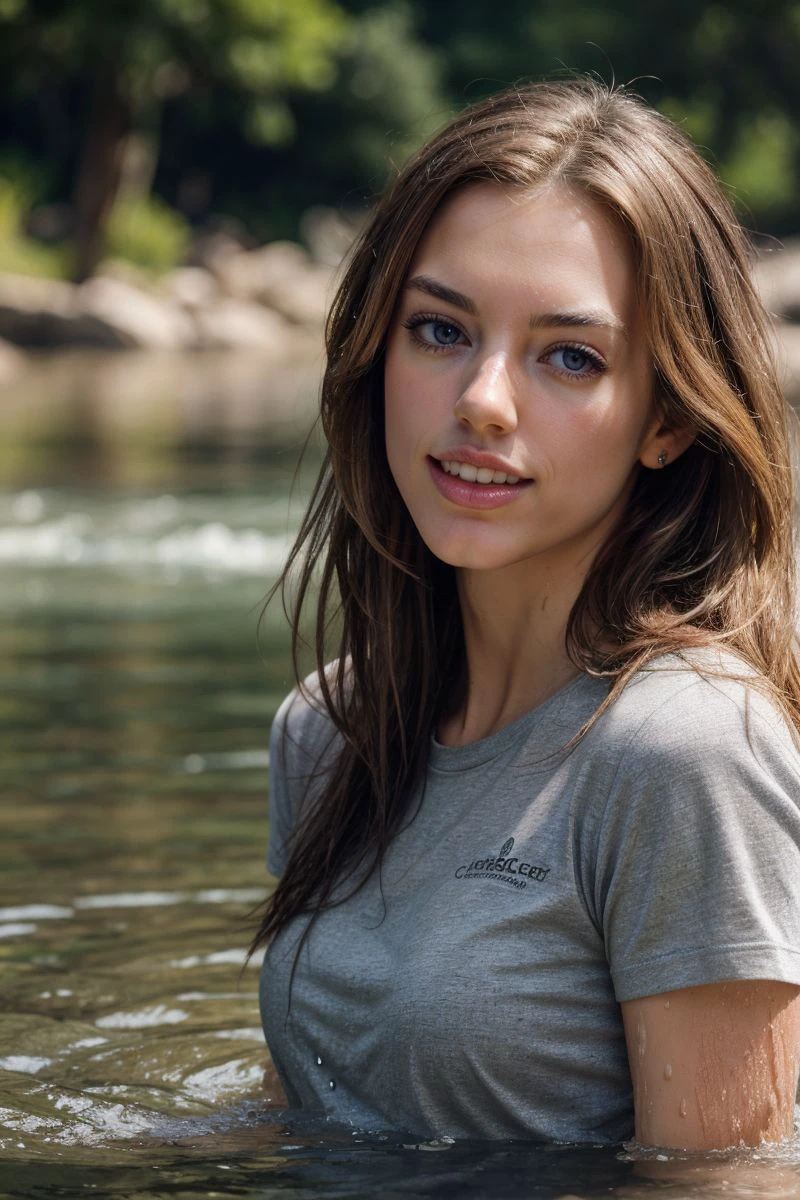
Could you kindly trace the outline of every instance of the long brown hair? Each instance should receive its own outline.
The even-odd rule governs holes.
[[[398,175],[357,243],[329,316],[320,420],[330,448],[279,586],[292,579],[290,608],[296,673],[302,614],[307,602],[316,605],[317,698],[339,735],[336,759],[294,831],[288,865],[265,911],[252,948],[266,942],[296,914],[324,908],[338,879],[362,880],[378,866],[424,772],[430,737],[454,698],[454,680],[464,679],[464,644],[453,569],[435,559],[422,542],[391,478],[384,445],[383,364],[387,331],[419,240],[443,200],[475,180],[530,189],[555,180],[579,190],[617,216],[632,244],[656,379],[656,400],[666,425],[694,427],[696,441],[664,471],[640,470],[623,520],[597,556],[568,620],[567,651],[582,671],[610,676],[609,705],[636,671],[661,653],[716,643],[747,663],[794,729],[800,729],[800,676],[795,647],[793,509],[787,413],[772,358],[764,312],[749,278],[749,244],[715,176],[676,126],[624,90],[581,79],[511,88],[463,112],[417,154]]]

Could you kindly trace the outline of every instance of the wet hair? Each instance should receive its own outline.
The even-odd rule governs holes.
[[[334,882],[352,879],[352,891],[380,864],[389,841],[409,816],[411,798],[424,773],[431,735],[464,694],[464,642],[453,569],[434,557],[420,538],[390,474],[384,443],[383,367],[387,335],[418,244],[443,201],[475,182],[531,191],[557,182],[591,198],[619,223],[630,242],[655,378],[655,404],[666,427],[695,429],[694,444],[662,471],[639,468],[624,516],[597,555],[568,619],[567,652],[580,670],[609,677],[610,693],[593,720],[617,697],[633,674],[659,655],[711,644],[735,654],[797,731],[800,727],[800,677],[795,645],[793,509],[788,413],[774,366],[766,317],[749,275],[750,245],[718,180],[678,127],[626,90],[581,79],[510,88],[461,113],[414,156],[390,185],[355,246],[329,317],[320,415],[329,450],[281,581],[292,624],[296,673],[305,605],[316,606],[314,699],[338,733],[333,764],[320,773],[291,840],[288,865],[265,910],[252,948],[266,942],[299,912],[317,912],[330,903]]]

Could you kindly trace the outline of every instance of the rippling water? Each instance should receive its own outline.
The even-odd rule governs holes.
[[[0,1197],[134,1197],[405,1196],[500,1197],[687,1196],[799,1196],[797,1144],[756,1156],[723,1156],[702,1163],[645,1152],[533,1146],[427,1143],[356,1130],[271,1107],[261,1083],[265,1059],[256,997],[257,961],[243,967],[252,906],[264,896],[268,722],[289,684],[287,637],[275,611],[256,629],[263,594],[283,559],[310,475],[301,473],[292,510],[288,499],[298,447],[269,445],[230,468],[229,448],[209,435],[203,463],[182,464],[144,486],[122,471],[111,488],[108,461],[87,470],[86,448],[63,434],[61,450],[50,440],[45,473],[12,471],[0,496],[0,669],[4,683],[0,703]],[[4,462],[14,461],[6,438]]]

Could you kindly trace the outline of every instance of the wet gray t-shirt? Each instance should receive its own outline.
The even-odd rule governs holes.
[[[262,969],[261,1004],[266,1039],[291,1101],[367,1128],[399,1129],[425,1137],[532,1138],[616,1143],[632,1134],[634,1109],[619,1002],[686,986],[736,979],[772,979],[800,984],[800,757],[779,714],[755,689],[741,682],[704,676],[670,655],[639,674],[570,754],[559,753],[597,707],[608,691],[605,682],[581,675],[540,706],[492,736],[458,748],[433,743],[419,812],[392,842],[381,872],[350,900],[319,915],[300,953],[289,998],[294,950],[309,918],[297,918],[271,943]],[[295,692],[281,705],[271,737],[269,870],[280,876],[297,813],[319,793],[320,781],[307,779],[324,747],[334,749],[329,719]]]

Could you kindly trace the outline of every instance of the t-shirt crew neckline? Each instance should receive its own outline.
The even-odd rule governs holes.
[[[428,764],[429,769],[441,772],[457,772],[483,765],[500,756],[519,741],[530,737],[553,713],[558,711],[571,693],[592,679],[584,673],[580,673],[545,700],[496,732],[476,741],[457,746],[449,746],[439,742],[434,734],[431,739]]]

